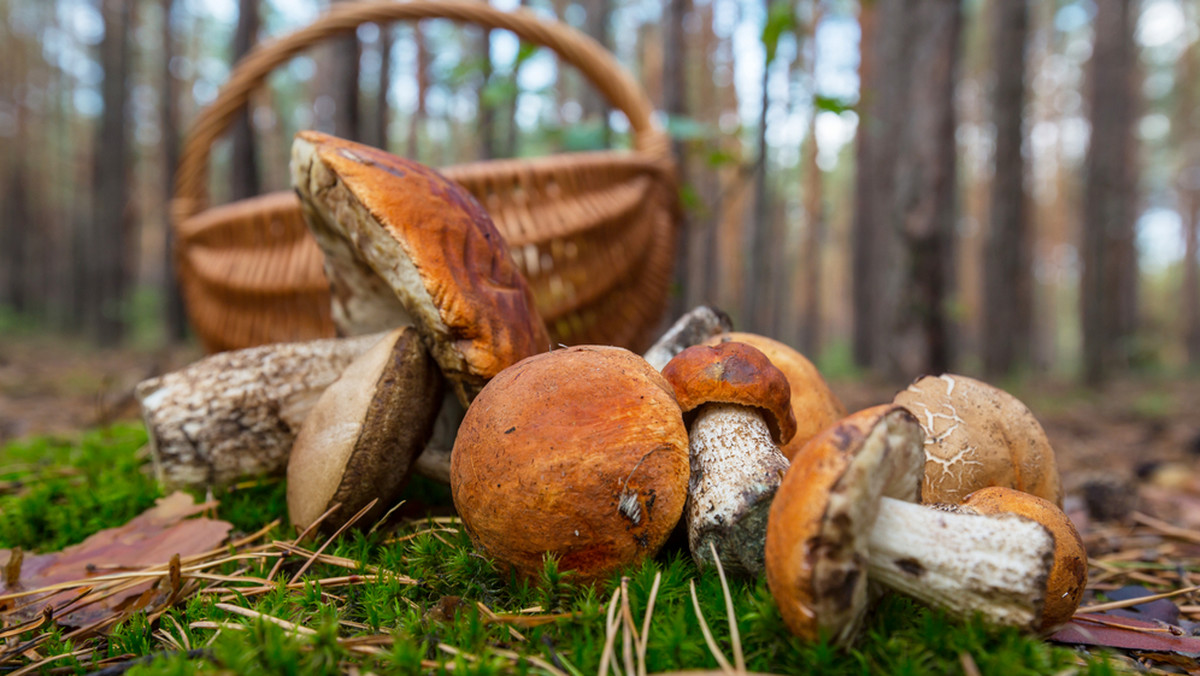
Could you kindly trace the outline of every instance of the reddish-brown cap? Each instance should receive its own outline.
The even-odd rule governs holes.
[[[576,580],[593,581],[657,552],[681,517],[686,499],[689,470],[687,431],[668,384],[644,359],[620,347],[576,346],[531,357],[502,372],[487,385],[466,412],[451,455],[450,479],[454,503],[473,542],[500,564],[526,578],[540,573],[544,554],[557,555],[560,569],[574,571]]]
[[[845,407],[832,391],[815,366],[803,355],[786,344],[757,334],[740,332],[728,332],[709,339],[706,344],[713,345],[723,342],[735,341],[748,344],[763,352],[778,369],[787,377],[790,387],[792,409],[797,425],[796,435],[790,441],[781,445],[780,452],[790,460],[814,436],[846,415]]]
[[[989,487],[970,493],[961,505],[980,514],[1012,513],[1038,522],[1049,530],[1055,541],[1054,563],[1047,578],[1045,600],[1042,612],[1041,630],[1048,632],[1069,621],[1080,604],[1088,580],[1088,557],[1082,540],[1074,525],[1065,513],[1048,500],[1015,489],[1003,487]]]
[[[782,445],[792,439],[796,431],[796,420],[792,411],[790,387],[786,376],[759,350],[747,344],[738,342],[727,342],[712,346],[699,345],[687,348],[674,357],[663,369],[662,374],[674,389],[675,397],[685,414],[707,403],[736,404],[760,409],[776,443]]]
[[[488,215],[467,191],[432,169],[381,150],[312,131],[299,132],[293,145],[292,175],[309,223],[326,255],[326,267],[334,292],[335,315],[342,330],[353,334],[401,325],[405,313],[418,328],[429,350],[465,405],[492,376],[527,356],[546,351],[551,344],[528,285],[511,258],[506,243]],[[366,300],[352,296],[378,296],[390,290],[396,297]]]

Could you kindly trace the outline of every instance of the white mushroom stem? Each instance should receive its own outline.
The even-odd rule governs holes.
[[[869,535],[868,567],[870,579],[961,617],[979,613],[998,624],[1034,628],[1039,626],[1048,575],[1053,562],[1054,538],[1046,528],[1034,521],[1011,514],[981,515],[966,511],[928,507],[884,497]]]
[[[714,544],[725,569],[756,576],[764,570],[764,550],[767,519],[771,502],[789,465],[772,438],[767,425],[758,410],[743,405],[714,403],[701,406],[689,430],[691,472],[687,507],[689,544],[694,560],[701,566],[713,564],[709,542]]]

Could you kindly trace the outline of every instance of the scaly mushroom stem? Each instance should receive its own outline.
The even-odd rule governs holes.
[[[758,409],[742,405],[713,403],[701,406],[689,430],[690,467],[689,496],[687,505],[689,546],[698,566],[714,564],[709,543],[713,542],[726,570],[756,576],[764,570],[764,544],[770,505],[789,464],[773,440],[768,427]]]
[[[1047,579],[1054,560],[1055,540],[1046,528],[1034,521],[1011,514],[982,515],[948,506],[928,507],[886,497],[880,500],[879,513],[869,534],[868,575],[877,582],[963,618],[980,613],[996,624],[1035,628],[1040,624]]]

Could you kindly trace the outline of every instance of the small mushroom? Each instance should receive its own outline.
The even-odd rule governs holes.
[[[574,571],[576,581],[594,581],[657,552],[680,519],[686,499],[688,469],[686,429],[669,385],[644,359],[620,347],[577,346],[530,357],[499,373],[480,393],[465,415],[451,455],[451,486],[455,507],[476,547],[524,579],[539,574],[546,554],[557,556],[560,570]]]
[[[1055,537],[1040,523],[1012,514],[982,515],[963,510],[942,510],[917,504],[925,462],[921,428],[910,412],[896,405],[883,405],[855,413],[819,434],[797,454],[772,504],[766,540],[766,578],[785,622],[796,635],[812,640],[823,634],[844,645],[855,636],[868,602],[868,578],[959,616],[981,615],[995,623],[1034,629],[1040,626],[1047,579],[1054,560]]]
[[[727,342],[712,346],[694,346],[682,351],[662,369],[687,420],[691,470],[686,511],[689,545],[694,560],[701,567],[714,564],[710,541],[726,570],[755,577],[763,571],[763,551],[769,507],[788,467],[788,460],[779,452],[779,445],[788,441],[796,432],[787,378],[760,351],[742,342]]]
[[[325,269],[332,289],[333,317],[341,333],[352,335],[414,324],[459,399],[466,407],[487,380],[514,362],[549,349],[550,341],[528,285],[510,256],[506,242],[488,215],[467,191],[430,168],[371,147],[312,131],[299,132],[292,145],[291,175],[308,225],[325,255]]]
[[[341,377],[326,389],[302,424],[287,465],[287,500],[290,519],[297,528],[304,529],[336,503],[341,506],[320,525],[333,530],[376,498],[379,502],[356,524],[369,527],[397,501],[417,457],[430,437],[442,398],[442,379],[414,328],[396,329],[350,364]]]
[[[1088,580],[1088,557],[1081,537],[1071,520],[1064,512],[1048,501],[1018,490],[1001,487],[988,487],[969,494],[960,506],[981,514],[1012,513],[1041,523],[1053,534],[1055,542],[1054,562],[1046,582],[1045,603],[1042,612],[1040,631],[1048,633],[1070,620],[1081,602]]]
[[[705,344],[713,345],[721,342],[734,341],[748,344],[764,353],[768,358],[788,379],[791,395],[791,405],[797,424],[796,434],[781,447],[781,451],[789,460],[814,436],[846,415],[845,407],[830,388],[814,365],[800,353],[784,343],[757,334],[741,332],[729,332],[710,339]]]
[[[1062,508],[1062,492],[1054,452],[1042,427],[1027,407],[1011,394],[975,379],[959,375],[924,376],[896,395],[894,402],[908,409],[917,417],[925,433],[926,464],[922,500],[927,503],[957,504],[974,491],[991,486],[1003,486],[1027,492],[1047,500]]]

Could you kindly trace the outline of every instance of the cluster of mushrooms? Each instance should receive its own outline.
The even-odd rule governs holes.
[[[954,374],[922,378],[886,404],[848,415],[811,363],[799,353],[767,337],[732,332],[727,316],[704,307],[687,314],[643,356],[612,346],[552,347],[530,291],[488,215],[464,190],[423,165],[318,132],[301,132],[293,144],[291,173],[308,224],[325,255],[335,320],[344,338],[258,347],[210,356],[180,371],[143,381],[137,388],[159,478],[170,486],[213,486],[287,469],[289,515],[295,527],[332,530],[354,514],[370,526],[399,501],[413,471],[449,482],[455,506],[475,546],[521,578],[538,575],[548,554],[580,581],[597,581],[658,552],[676,529],[685,529],[692,556],[702,568],[718,555],[725,569],[749,576],[765,575],[787,625],[802,638],[826,635],[843,644],[854,637],[876,583],[961,615],[980,614],[994,622],[1043,632],[1065,622],[1076,610],[1086,582],[1087,560],[1079,536],[1061,509],[1061,490],[1050,443],[1029,410],[1008,393]]]

